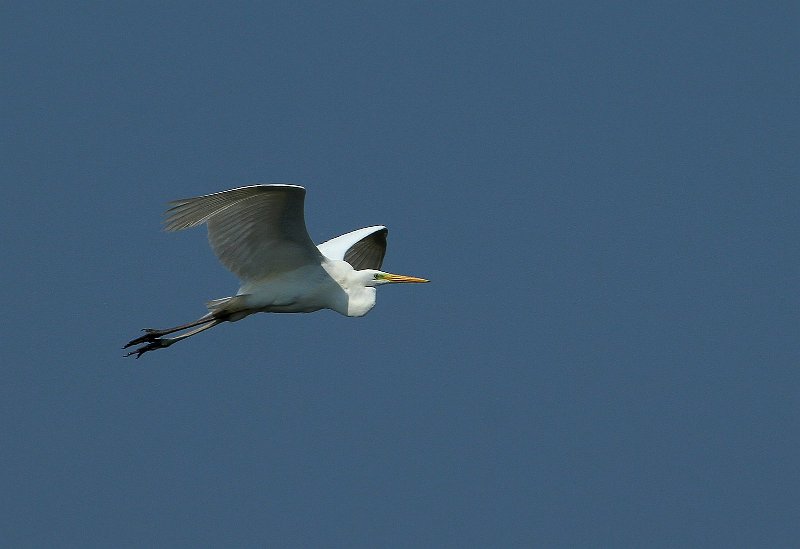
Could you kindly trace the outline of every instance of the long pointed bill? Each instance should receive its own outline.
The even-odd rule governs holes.
[[[382,277],[387,281],[397,283],[425,283],[429,282],[429,280],[421,278],[410,276],[387,273]]]

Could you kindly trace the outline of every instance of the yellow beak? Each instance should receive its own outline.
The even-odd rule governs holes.
[[[430,281],[426,279],[410,276],[395,274],[388,273],[383,276],[386,281],[397,283],[426,283]]]

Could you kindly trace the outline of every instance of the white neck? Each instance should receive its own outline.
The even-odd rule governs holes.
[[[330,308],[344,315],[354,317],[363,316],[373,308],[376,302],[376,288],[372,286],[367,286],[359,279],[364,277],[359,275],[359,271],[354,270],[350,264],[344,261],[334,260],[328,260],[323,263],[323,267],[342,290],[335,302]]]

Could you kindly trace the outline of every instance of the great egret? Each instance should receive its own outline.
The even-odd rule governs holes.
[[[305,188],[296,185],[271,184],[247,186],[198,197],[173,201],[166,213],[165,226],[166,231],[177,231],[207,223],[211,247],[223,265],[241,279],[241,286],[236,295],[210,301],[207,305],[209,312],[198,320],[168,329],[144,329],[145,334],[130,341],[123,348],[142,345],[126,355],[139,357],[146,352],[164,348],[227,321],[234,322],[256,312],[311,312],[328,308],[347,316],[363,316],[375,306],[377,286],[388,283],[424,283],[426,279],[380,271],[386,248],[387,227],[373,226],[356,230],[315,246],[307,232],[304,219]],[[174,337],[162,337],[182,330],[189,330]]]

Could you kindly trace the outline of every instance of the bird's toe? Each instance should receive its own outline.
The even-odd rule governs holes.
[[[130,341],[122,348],[126,348],[144,343],[152,342],[153,341],[163,334],[163,330],[149,329],[147,328],[142,330],[145,334]]]
[[[143,354],[150,351],[168,347],[172,342],[171,340],[157,338],[151,341],[150,341],[138,348],[124,355],[125,357],[134,356],[138,359]],[[131,342],[126,347],[136,343]]]

